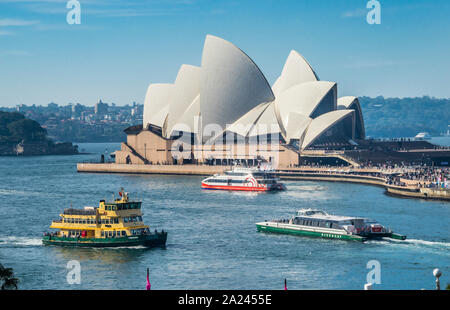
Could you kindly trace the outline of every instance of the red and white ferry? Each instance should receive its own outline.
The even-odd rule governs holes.
[[[237,167],[232,170],[226,171],[221,175],[217,174],[209,177],[203,180],[201,185],[202,189],[219,190],[255,191],[271,191],[284,190],[286,189],[285,185],[279,182],[279,178],[273,173],[273,170],[264,170],[256,168],[237,168]]]

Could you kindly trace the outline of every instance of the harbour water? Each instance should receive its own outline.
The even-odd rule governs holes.
[[[98,158],[107,147],[110,152],[118,148],[119,144],[79,144],[89,155],[26,157],[0,157],[0,263],[14,269],[21,289],[145,289],[147,267],[149,267],[152,289],[283,289],[285,277],[290,289],[362,289],[369,271],[365,265],[372,259],[381,263],[381,283],[373,289],[434,289],[433,268],[439,267],[443,273],[441,281],[443,287],[450,282],[450,204],[446,202],[408,199],[387,196],[381,187],[345,183],[294,181],[286,182],[288,191],[275,193],[250,193],[211,191],[201,191],[200,186],[201,177],[182,176],[101,174],[80,174],[76,172],[76,162]],[[41,235],[65,207],[97,206],[100,199],[110,200],[122,186],[134,197],[143,200],[144,221],[154,229],[163,229],[169,232],[166,249],[146,249],[141,247],[106,249],[61,248],[41,245]],[[320,208],[332,214],[355,215],[373,218],[397,232],[408,235],[407,241],[371,241],[363,243],[258,233],[255,226],[257,221],[291,216],[297,209],[307,207]],[[68,285],[66,263],[71,260],[78,260],[81,265],[81,285]]]

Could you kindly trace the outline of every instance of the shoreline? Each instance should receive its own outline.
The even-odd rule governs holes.
[[[303,168],[286,168],[277,170],[276,174],[283,180],[300,180],[315,181],[344,182],[377,186],[385,188],[385,193],[394,196],[421,199],[450,201],[450,191],[434,188],[422,188],[410,186],[398,186],[386,184],[385,177],[366,175],[370,173],[386,174],[387,172],[372,168],[350,169],[348,168],[339,170],[334,168],[334,174],[330,168],[321,168],[305,167]],[[209,176],[217,173],[221,173],[231,168],[227,166],[186,165],[140,165],[126,164],[104,163],[77,163],[77,173],[108,173],[131,174],[183,175]],[[394,169],[391,173],[395,173]]]

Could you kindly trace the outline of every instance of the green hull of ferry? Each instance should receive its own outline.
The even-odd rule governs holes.
[[[390,233],[385,235],[375,236],[364,236],[344,234],[324,232],[295,229],[283,227],[275,227],[267,225],[256,224],[258,231],[273,233],[286,234],[313,237],[332,239],[348,240],[355,241],[364,242],[371,239],[378,239],[384,237],[401,240],[405,240],[406,236],[394,233]]]
[[[257,230],[264,232],[284,234],[297,235],[311,237],[317,237],[321,238],[334,239],[349,240],[363,242],[367,240],[367,238],[361,236],[355,235],[350,235],[333,233],[329,233],[310,231],[294,229],[286,228],[275,227],[267,225],[257,225]]]

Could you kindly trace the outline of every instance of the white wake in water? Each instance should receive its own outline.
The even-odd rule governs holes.
[[[4,245],[21,246],[37,246],[42,245],[42,239],[38,238],[28,237],[5,236],[0,236],[0,246]]]
[[[397,245],[413,246],[417,246],[435,248],[450,248],[450,243],[447,242],[431,241],[416,239],[410,239],[402,240],[387,238],[385,238],[381,240],[372,240],[368,241],[369,245],[370,243],[379,244],[390,244],[394,243]]]
[[[446,247],[450,248],[450,243],[446,242],[430,241],[423,240],[417,239],[411,239],[401,240],[393,239],[389,239],[390,241],[408,244],[414,245],[418,245],[438,247]]]

